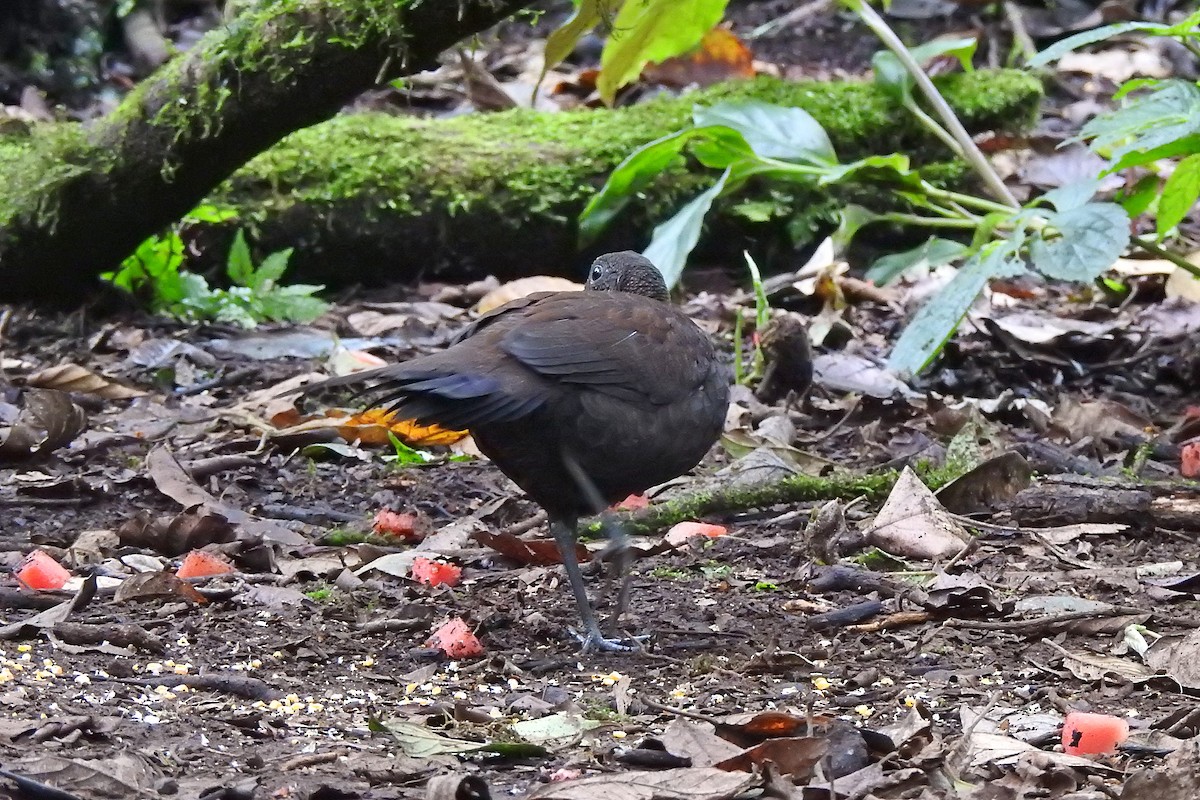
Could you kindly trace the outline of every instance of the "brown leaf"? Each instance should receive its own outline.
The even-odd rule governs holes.
[[[562,563],[559,550],[554,540],[538,539],[525,540],[508,533],[494,534],[486,531],[472,533],[471,538],[522,565],[541,566],[549,566]],[[575,547],[577,558],[581,563],[591,560],[591,555],[582,544],[576,543]]]
[[[705,86],[731,79],[749,79],[756,74],[751,51],[734,33],[723,27],[716,27],[705,34],[699,45],[690,53],[668,59],[658,64],[648,65],[643,71],[643,78],[652,82],[681,88],[694,84]]]
[[[768,761],[773,763],[781,773],[791,775],[793,782],[803,783],[812,777],[814,769],[828,751],[828,741],[823,737],[800,737],[796,738],[771,739],[742,752],[736,756],[717,763],[714,767],[725,770],[749,772],[754,767]]]
[[[123,545],[153,550],[168,556],[174,556],[215,543],[227,543],[236,539],[234,527],[226,518],[197,504],[171,518],[163,516],[155,517],[144,509],[121,525],[117,532]]]
[[[27,385],[44,388],[95,395],[107,400],[126,399],[145,396],[147,392],[125,386],[96,374],[81,366],[74,364],[63,364],[37,372],[26,379]]]
[[[134,600],[174,598],[197,604],[207,603],[207,599],[190,584],[168,571],[140,573],[125,580],[117,589],[114,596],[114,601],[119,603]]]

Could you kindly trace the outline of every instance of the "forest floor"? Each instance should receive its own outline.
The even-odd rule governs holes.
[[[1172,290],[1163,265],[1143,264],[1125,274],[1128,296],[1022,280],[993,284],[927,377],[904,385],[877,366],[911,306],[945,275],[867,293],[837,265],[816,265],[840,290],[838,304],[814,287],[813,270],[773,281],[772,307],[806,314],[823,333],[811,393],[766,404],[738,389],[726,436],[698,469],[664,489],[665,496],[811,474],[811,499],[705,515],[725,536],[637,536],[631,613],[619,629],[650,635],[641,653],[584,655],[566,632],[576,613],[560,569],[513,541],[546,536],[534,505],[468,445],[419,447],[432,461],[384,447],[357,447],[286,395],[303,378],[363,350],[397,361],[446,346],[484,290],[427,284],[404,288],[396,301],[350,297],[311,326],[186,326],[134,313],[102,317],[5,309],[0,325],[0,552],[12,571],[39,549],[73,572],[61,591],[29,592],[11,574],[0,579],[0,797],[40,797],[49,784],[75,797],[484,798],[723,798],[764,784],[772,797],[1195,797],[1200,685],[1200,484],[1180,477],[1200,429],[1200,304]],[[862,30],[829,9],[751,41],[755,54],[789,74],[861,73],[875,45]],[[1059,733],[1069,711],[1092,711],[1123,718],[1132,730],[1120,752],[1087,757],[1064,754]],[[911,466],[928,482],[966,473],[933,501],[906,477],[890,490],[891,523],[876,517],[890,492],[835,492],[836,474],[888,475]],[[735,313],[754,302],[745,292],[691,295],[684,308],[729,351]],[[1061,139],[1072,123],[1071,104],[1098,103],[1105,78],[1064,76],[1040,132]],[[1077,157],[1053,150],[1013,166],[1012,183],[1044,189],[1078,170]],[[454,660],[429,642],[434,629],[460,617],[483,644],[483,655]],[[173,578],[182,556],[197,547],[224,554],[236,571],[199,581]],[[458,586],[432,588],[410,578],[412,557],[425,553],[462,567]],[[734,30],[744,36],[795,7],[777,1],[733,4]],[[1002,23],[957,12],[909,24],[994,35]],[[415,545],[371,531],[382,509],[407,515]],[[587,577],[604,619],[612,607],[608,568]],[[496,52],[523,41],[510,22]],[[963,545],[923,558],[930,541]],[[18,385],[65,391],[31,398]]]

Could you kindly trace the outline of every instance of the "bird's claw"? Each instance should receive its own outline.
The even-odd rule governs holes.
[[[581,655],[594,651],[601,652],[614,652],[627,653],[644,651],[643,643],[649,639],[649,635],[632,636],[621,639],[610,639],[603,636],[599,630],[581,633],[572,628],[568,628],[569,633],[581,644]]]

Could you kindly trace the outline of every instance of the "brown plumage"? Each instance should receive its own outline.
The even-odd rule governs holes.
[[[603,255],[594,262],[584,292],[538,293],[511,302],[479,318],[447,350],[399,364],[327,381],[314,388],[372,382],[373,405],[394,407],[402,417],[452,428],[470,428],[480,450],[547,512],[584,624],[584,648],[620,649],[624,646],[602,637],[585,593],[573,550],[578,517],[602,511],[605,506],[682,474],[700,461],[721,433],[729,399],[729,372],[721,364],[707,335],[668,302],[666,286],[654,265],[634,252]]]

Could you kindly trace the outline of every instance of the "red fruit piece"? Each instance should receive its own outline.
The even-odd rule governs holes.
[[[687,539],[696,536],[702,536],[710,538],[715,538],[726,535],[728,529],[719,525],[690,521],[685,521],[677,524],[668,531],[665,538],[669,544],[677,546]]]
[[[373,524],[373,529],[377,534],[395,536],[403,539],[408,542],[416,542],[424,538],[425,533],[421,528],[417,515],[409,513],[400,513],[386,509],[377,512]]]
[[[39,590],[54,590],[61,589],[70,578],[72,574],[59,564],[52,556],[41,550],[34,550],[27,555],[15,572],[17,579],[22,583],[32,589]]]
[[[1180,471],[1182,476],[1186,478],[1195,478],[1200,477],[1200,441],[1194,441],[1186,444],[1181,448],[1181,462]]]
[[[1065,753],[1072,755],[1090,755],[1110,753],[1129,736],[1129,727],[1126,719],[1104,714],[1077,712],[1070,712],[1066,717],[1062,734],[1062,743]]]
[[[637,510],[649,507],[649,499],[643,494],[631,494],[626,498],[613,506],[611,507],[616,510]]]
[[[461,579],[461,568],[453,564],[437,561],[421,557],[413,560],[411,575],[414,580],[432,586],[446,585],[452,587],[458,585]]]
[[[427,642],[427,646],[434,647],[443,651],[451,658],[456,659],[470,658],[481,655],[484,651],[483,645],[461,618],[455,617],[442,625],[435,631]]]
[[[234,572],[235,568],[230,562],[218,555],[200,550],[192,550],[184,559],[176,574],[180,579],[206,577]]]

